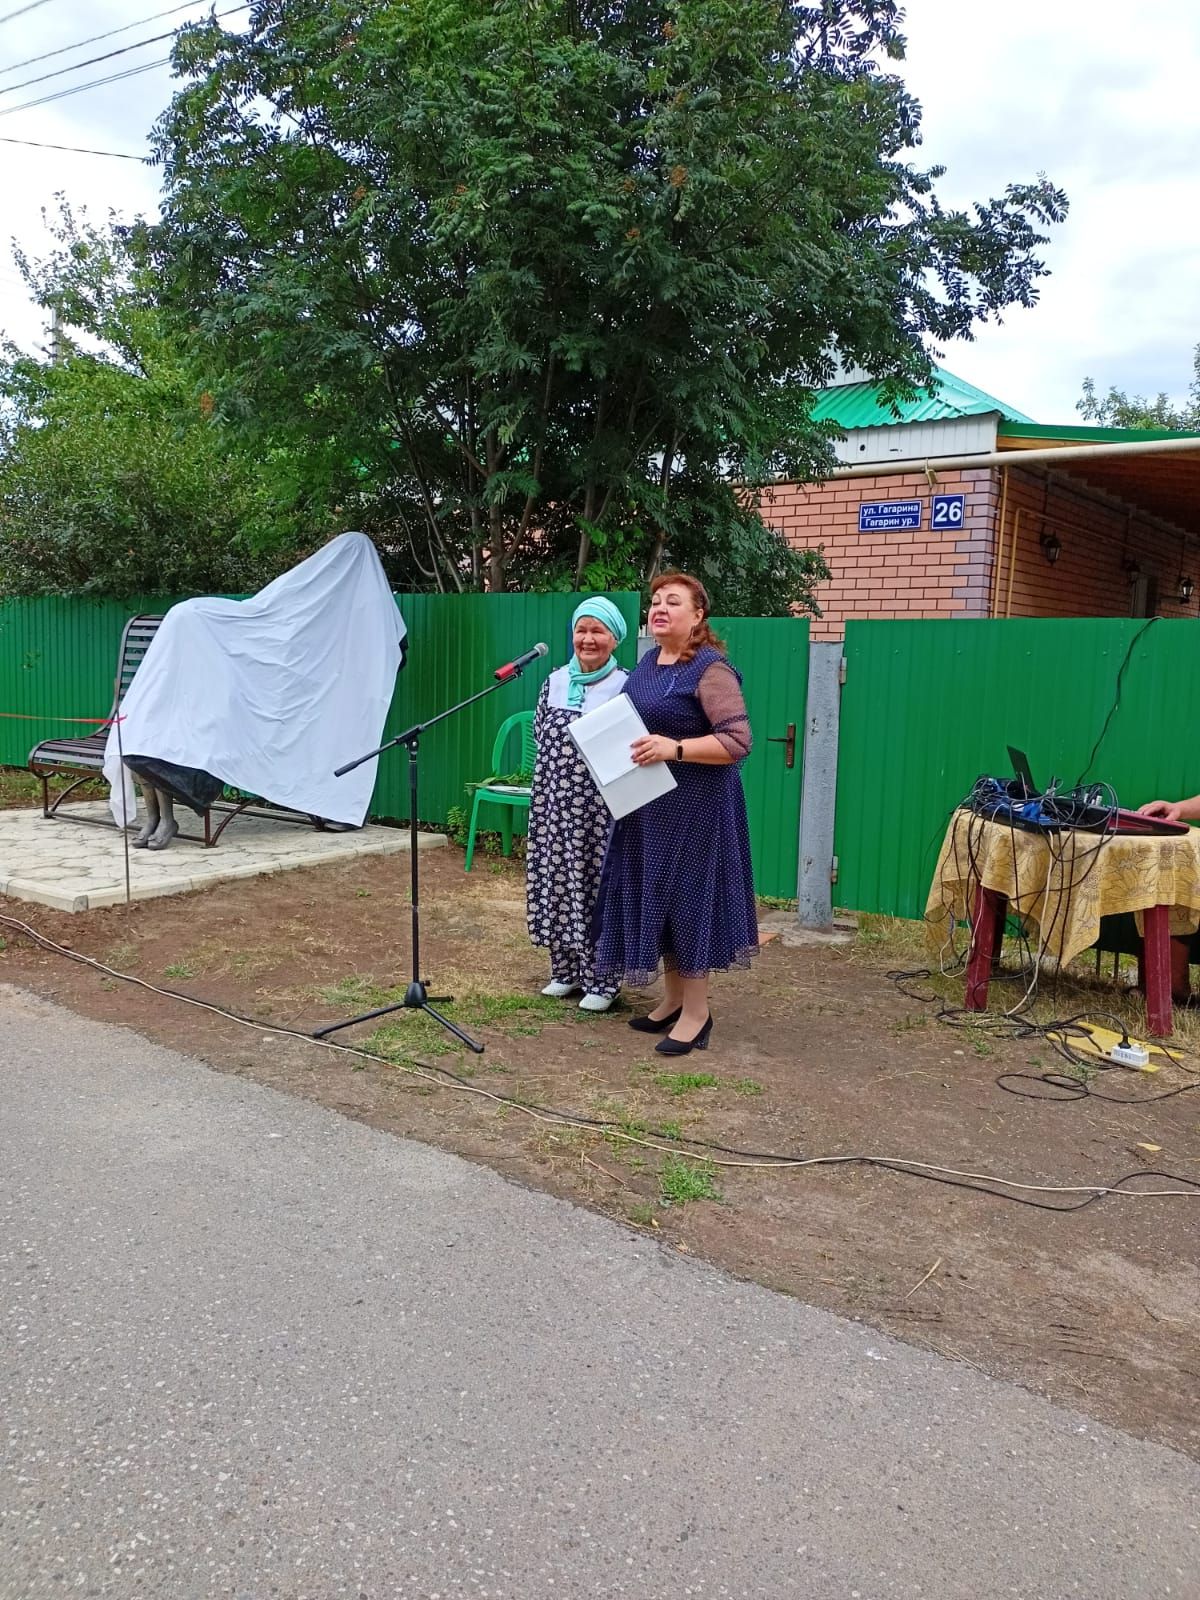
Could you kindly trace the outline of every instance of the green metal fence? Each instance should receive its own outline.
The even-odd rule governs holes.
[[[800,811],[809,650],[808,618],[713,618],[713,628],[726,643],[732,663],[743,673],[743,686],[754,742],[742,771],[750,832],[755,886],[759,895],[792,898],[797,892]]]
[[[488,685],[497,666],[544,640],[551,652],[518,680],[435,728],[422,740],[420,751],[422,821],[443,823],[450,808],[464,803],[464,784],[488,778],[494,735],[501,722],[515,711],[533,708],[539,688],[552,669],[569,659],[570,618],[581,597],[575,594],[419,595],[397,597],[410,632],[408,666],[400,675],[386,728],[390,736]],[[386,817],[408,816],[406,756],[399,749],[382,757],[372,813]],[[640,597],[634,592],[609,595],[630,625],[626,642],[617,653],[621,665],[634,666]],[[497,825],[486,811],[481,812],[481,827]]]
[[[949,813],[980,773],[1006,773],[1009,744],[1025,750],[1038,780],[1087,778],[1110,782],[1124,805],[1200,791],[1200,627],[1187,620],[1023,620],[852,621],[845,637],[847,676],[842,699],[835,845],[839,866],[834,901],[851,909],[919,917]],[[421,821],[444,823],[450,808],[464,803],[466,784],[487,776],[494,730],[510,712],[532,707],[542,680],[569,652],[569,620],[577,595],[398,596],[410,633],[409,665],[400,675],[386,730],[392,734],[488,684],[494,667],[544,638],[551,655],[521,679],[430,732],[421,745]],[[171,602],[141,596],[125,603],[41,600],[0,603],[0,764],[22,765],[37,740],[71,731],[58,717],[105,717],[110,707],[116,650],[122,625],[132,611],[163,611]],[[807,661],[807,626],[801,621],[734,619],[718,623],[744,676],[757,744],[745,772],[759,893],[794,894]],[[406,761],[399,750],[382,758],[372,814],[402,819],[407,814]],[[638,595],[612,595],[631,627],[621,664],[634,665]],[[794,767],[786,767],[786,733],[797,723]]]
[[[550,655],[515,682],[428,733],[421,747],[421,821],[443,823],[450,808],[463,803],[465,784],[487,777],[495,728],[511,712],[532,707],[545,676],[568,657],[570,617],[581,596],[570,594],[456,595],[398,595],[409,633],[408,665],[399,677],[387,724],[388,736],[426,718],[489,684],[495,667],[544,639]],[[127,601],[37,600],[0,602],[0,764],[23,765],[31,748],[42,739],[84,732],[57,718],[106,717],[111,707],[116,657],[123,623],[134,612],[164,612],[173,601],[144,595]],[[382,757],[372,809],[374,816],[404,818],[408,812],[405,754],[399,750]],[[617,654],[623,665],[633,666],[640,601],[636,592],[610,595],[628,621],[630,636]]]
[[[23,765],[33,745],[49,737],[80,737],[92,730],[56,719],[107,717],[112,705],[116,660],[122,628],[130,615],[163,611],[173,602],[144,595],[120,601],[99,601],[44,599],[0,602],[0,764]]]
[[[845,636],[846,681],[842,696],[835,845],[839,863],[834,902],[855,910],[920,917],[949,814],[980,774],[1011,775],[1007,746],[1025,750],[1039,785],[1056,777],[1070,785],[1080,776],[1113,784],[1121,804],[1134,807],[1152,798],[1187,796],[1200,790],[1200,626],[1185,620],[1058,619],[1050,620],[943,620],[850,622]]]

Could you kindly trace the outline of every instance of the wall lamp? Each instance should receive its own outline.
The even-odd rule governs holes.
[[[1047,562],[1052,565],[1056,563],[1062,551],[1062,543],[1052,531],[1051,533],[1042,535],[1039,541],[1043,554]]]
[[[1180,576],[1178,590],[1179,603],[1186,606],[1191,602],[1195,588],[1195,580],[1189,576]]]

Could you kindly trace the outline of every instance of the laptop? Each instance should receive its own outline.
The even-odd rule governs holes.
[[[1190,831],[1188,824],[1147,817],[1139,812],[1118,808],[1114,811],[1106,807],[1069,801],[1063,797],[1059,802],[1064,808],[1063,825],[1076,827],[1085,831],[1107,831],[1126,836],[1151,836],[1184,835]],[[1017,780],[1023,786],[1027,799],[1042,794],[1034,782],[1028,758],[1023,751],[1009,745],[1007,749]],[[1069,806],[1069,820],[1065,813]],[[1050,788],[1058,781],[1053,779]]]

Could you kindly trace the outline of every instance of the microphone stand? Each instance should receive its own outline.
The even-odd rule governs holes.
[[[504,677],[468,698],[428,719],[405,730],[375,749],[336,769],[333,775],[339,777],[394,746],[404,745],[408,751],[410,815],[411,944],[412,948],[411,980],[401,1001],[313,1030],[311,1037],[318,1040],[345,1028],[401,1010],[415,1010],[427,1013],[477,1055],[483,1053],[485,1047],[430,1004],[426,981],[420,977],[420,934],[418,820],[418,754],[420,738],[428,729],[491,694],[522,675],[524,667],[514,663]],[[453,997],[436,997],[442,1004]]]

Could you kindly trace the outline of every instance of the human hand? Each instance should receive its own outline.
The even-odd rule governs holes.
[[[1139,807],[1139,813],[1154,818],[1158,818],[1171,822],[1181,822],[1181,802],[1168,802],[1161,800],[1154,800]]]
[[[631,747],[631,752],[634,763],[639,766],[645,766],[671,760],[675,754],[675,742],[665,736],[648,735],[635,741]]]

